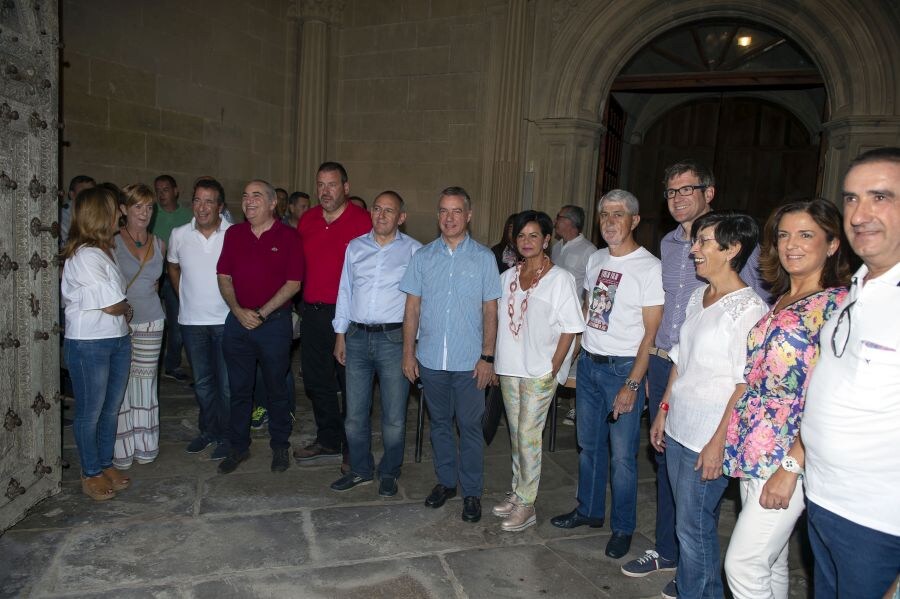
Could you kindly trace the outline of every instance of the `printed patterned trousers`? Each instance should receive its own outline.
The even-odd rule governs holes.
[[[510,435],[512,458],[512,490],[524,504],[532,505],[536,498],[540,480],[542,453],[542,436],[546,417],[556,391],[557,382],[551,372],[543,377],[537,378],[524,378],[508,376],[500,376],[500,385],[506,411]]]
[[[128,469],[135,460],[140,464],[150,463],[157,457],[159,449],[158,363],[163,335],[165,319],[158,320],[132,326],[132,354],[130,374],[124,399],[119,410],[117,432],[112,465],[120,469]]]

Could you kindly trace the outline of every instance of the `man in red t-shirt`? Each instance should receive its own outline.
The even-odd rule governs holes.
[[[289,438],[292,431],[292,416],[286,376],[290,366],[290,347],[292,339],[291,297],[296,294],[304,277],[302,249],[297,232],[275,218],[276,190],[266,181],[252,180],[245,189],[241,200],[246,222],[231,226],[226,232],[217,268],[218,289],[230,310],[225,322],[222,342],[231,395],[231,413],[229,431],[229,454],[219,465],[219,473],[230,473],[249,457],[250,431],[253,391],[258,361],[268,394],[270,444],[273,454],[271,470],[280,473],[289,467]]]
[[[303,293],[301,337],[301,363],[306,394],[312,401],[317,430],[316,439],[306,447],[294,450],[294,457],[300,462],[340,457],[345,443],[342,412],[337,395],[339,387],[344,396],[344,368],[334,358],[335,333],[332,325],[345,252],[350,241],[369,232],[372,226],[369,212],[348,202],[350,187],[346,170],[338,162],[325,162],[318,169],[316,180],[318,205],[307,210],[298,222],[304,257],[306,277]]]

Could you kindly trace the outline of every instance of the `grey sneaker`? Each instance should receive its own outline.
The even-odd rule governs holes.
[[[509,517],[515,509],[515,508],[519,503],[518,496],[514,493],[510,491],[505,494],[504,500],[497,504],[492,509],[492,514],[500,518],[505,518]]]
[[[630,561],[621,567],[621,572],[627,576],[632,577],[644,577],[654,572],[663,571],[672,571],[676,569],[676,564],[673,560],[669,560],[660,556],[655,550],[647,550],[642,556]]]
[[[535,508],[533,506],[516,503],[511,513],[501,524],[502,531],[515,532],[521,531],[535,524],[536,520]]]
[[[677,599],[677,589],[676,580],[674,577],[664,588],[661,594],[662,599]]]

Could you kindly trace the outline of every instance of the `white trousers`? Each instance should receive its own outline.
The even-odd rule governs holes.
[[[805,508],[802,481],[798,482],[787,509],[764,509],[758,501],[766,479],[741,479],[740,486],[742,508],[730,540],[724,563],[728,584],[735,599],[787,599],[789,590],[788,563],[788,543],[795,524]]]

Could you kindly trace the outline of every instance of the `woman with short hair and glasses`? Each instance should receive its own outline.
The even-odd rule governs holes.
[[[665,393],[650,431],[651,442],[656,450],[666,454],[666,465],[675,503],[675,527],[680,549],[677,565],[677,595],[681,599],[719,597],[723,595],[718,538],[718,507],[728,483],[721,468],[730,405],[744,392],[743,372],[746,361],[746,340],[748,331],[769,310],[767,305],[739,274],[757,245],[760,228],[750,216],[731,212],[710,212],[693,221],[691,250],[697,275],[709,283],[694,290],[688,302],[678,341],[668,353],[674,364]]]
[[[836,207],[825,199],[789,203],[777,209],[767,221],[761,261],[762,274],[777,299],[771,311],[758,322],[748,336],[747,364],[744,373],[747,384],[746,391],[735,405],[728,424],[724,473],[740,480],[742,507],[725,559],[725,569],[731,592],[737,598],[786,598],[788,594],[788,542],[795,523],[804,509],[803,491],[797,480],[803,473],[804,454],[799,432],[809,375],[818,358],[821,327],[846,297],[849,266],[841,242],[842,218]]]

